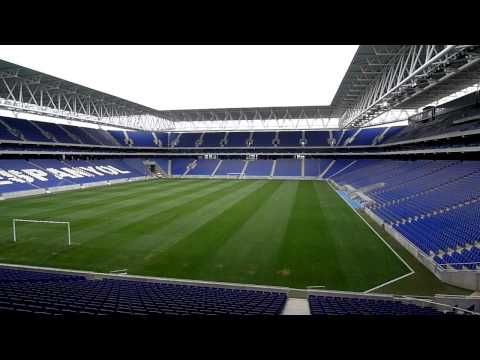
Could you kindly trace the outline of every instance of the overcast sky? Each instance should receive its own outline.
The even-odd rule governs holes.
[[[160,110],[201,108],[329,105],[357,49],[358,45],[348,46],[5,46],[0,47],[0,58],[36,70]]]

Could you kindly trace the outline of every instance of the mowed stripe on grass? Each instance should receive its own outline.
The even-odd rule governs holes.
[[[284,286],[302,288],[313,285],[325,285],[328,289],[349,290],[364,290],[409,272],[401,262],[326,184],[318,181],[218,180],[168,180],[127,184],[10,201],[0,202],[0,261],[5,262],[106,272],[127,268],[130,274]],[[65,229],[25,225],[17,244],[11,243],[11,221],[13,217],[72,221],[73,247],[65,246]]]

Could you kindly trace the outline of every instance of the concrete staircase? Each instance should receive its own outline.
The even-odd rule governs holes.
[[[270,174],[270,178],[273,178],[275,172],[276,164],[276,160],[277,162],[276,158],[273,162],[272,168]]]
[[[54,135],[40,127],[37,123],[36,121],[29,121],[30,124],[39,130],[40,133],[42,133],[42,135],[48,139],[52,140],[54,142],[58,142]]]
[[[249,161],[250,160],[245,160],[245,162],[240,174],[239,178],[244,178],[245,174]]]
[[[68,136],[74,140],[74,142],[79,142],[77,143],[83,144],[83,141],[77,136],[71,132],[65,127],[60,124],[57,124]]]
[[[216,173],[220,167],[222,163],[223,160],[219,160],[217,165],[211,175],[211,177],[213,177],[217,174]]]
[[[182,176],[182,177],[186,177],[184,176],[188,175],[189,171],[195,168],[197,164],[197,160],[193,160],[192,162],[188,164],[185,171]]]
[[[0,119],[0,124],[1,124],[6,128],[9,133],[15,137],[16,137],[23,141],[26,141],[26,139],[24,135],[18,130],[9,126],[7,123]]]
[[[321,179],[325,178],[324,177],[324,176],[334,164],[336,161],[337,160],[332,160],[329,164],[324,170],[322,173],[320,173],[318,178]]]

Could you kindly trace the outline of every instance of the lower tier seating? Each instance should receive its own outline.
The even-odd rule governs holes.
[[[480,270],[480,161],[433,160],[402,161],[398,160],[359,160],[340,174],[330,177],[338,184],[351,186],[357,189],[364,189],[363,193],[372,200],[364,205],[380,218],[395,229],[439,265],[447,268],[461,270]]]
[[[355,298],[336,296],[320,296],[310,295],[308,299],[310,310],[312,315],[384,315],[389,316],[393,315],[416,316],[420,315],[427,316],[434,316],[443,315],[443,313],[431,307],[421,307],[414,304],[408,304],[395,300],[383,300],[360,298]]]
[[[280,315],[287,299],[287,293],[189,285],[174,283],[163,283],[117,279],[88,280],[85,277],[0,268],[0,313],[17,313],[66,316],[127,316],[131,317],[169,315]]]

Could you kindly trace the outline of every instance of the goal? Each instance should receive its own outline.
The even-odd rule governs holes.
[[[234,179],[240,179],[241,177],[241,173],[227,173],[226,176],[227,178]]]
[[[35,223],[40,224],[61,225],[65,225],[67,229],[67,242],[69,247],[71,244],[71,239],[70,222],[60,221],[48,221],[42,220],[20,219],[13,219],[12,221],[13,233],[13,241],[17,243],[17,228],[18,224],[16,223]]]

